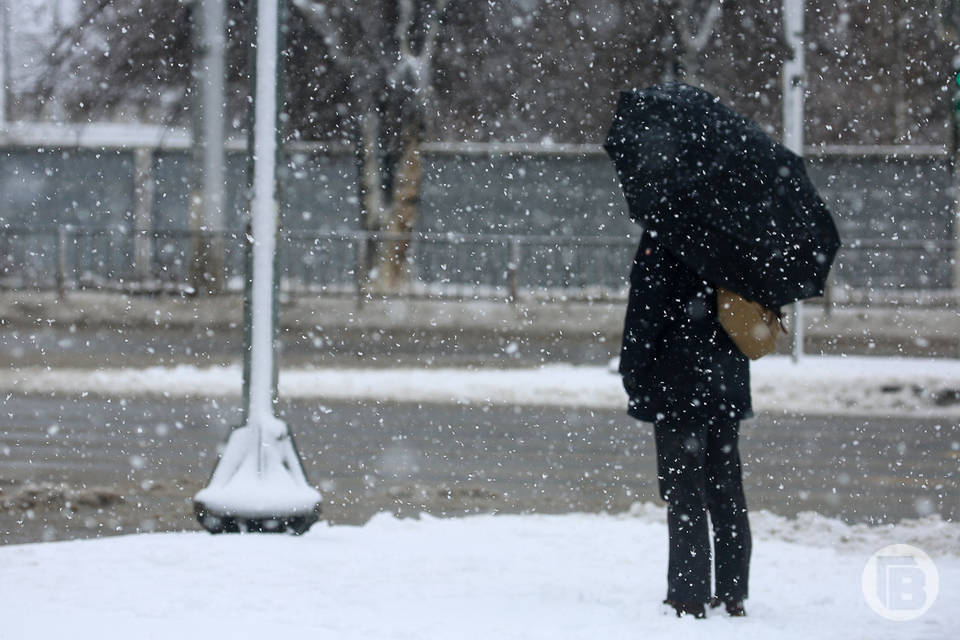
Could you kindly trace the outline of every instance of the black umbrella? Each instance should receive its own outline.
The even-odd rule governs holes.
[[[833,219],[807,175],[802,159],[771,138],[756,124],[726,106],[708,92],[683,84],[668,84],[621,93],[618,108],[604,146],[616,167],[632,218],[656,233],[666,247],[705,279],[773,309],[801,299],[821,295],[840,241]]]

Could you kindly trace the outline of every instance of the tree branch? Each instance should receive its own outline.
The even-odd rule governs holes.
[[[306,18],[309,25],[321,36],[327,49],[327,53],[333,63],[343,67],[345,59],[340,47],[340,35],[329,16],[326,5],[321,2],[315,2],[311,0],[292,0],[294,6],[301,11]]]
[[[686,42],[698,53],[704,49],[713,33],[716,22],[720,15],[722,6],[722,0],[712,0],[701,21],[695,37]]]
[[[693,38],[689,26],[692,8],[689,2],[683,4],[679,7],[677,2],[671,2],[667,4],[669,18],[679,40],[678,44],[684,49],[688,49]]]
[[[67,59],[69,51],[79,42],[83,35],[83,31],[87,24],[108,6],[113,0],[99,0],[96,4],[79,18],[70,28],[63,30],[49,50],[50,64],[42,75],[38,78],[37,85],[38,94],[42,97],[49,98],[53,91],[53,83],[47,83],[52,75],[59,72],[60,68]],[[71,43],[64,51],[60,50],[66,43]]]
[[[397,23],[395,29],[395,36],[397,40],[401,64],[407,59],[414,58],[410,45],[409,33],[413,22],[414,16],[413,4],[411,0],[399,0],[398,4],[399,12]]]
[[[417,80],[421,90],[426,89],[429,78],[432,73],[437,43],[439,36],[440,23],[446,10],[447,4],[447,0],[437,0],[428,18],[428,22],[423,50],[421,53],[421,68],[423,72]]]

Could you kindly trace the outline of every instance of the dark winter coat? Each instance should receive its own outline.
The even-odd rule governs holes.
[[[643,233],[631,272],[629,299],[625,320],[619,370],[630,401],[628,413],[636,419],[653,422],[662,417],[697,412],[740,419],[752,416],[749,376],[749,361],[738,349],[720,325],[717,318],[715,289],[657,243],[656,231],[648,230]]]

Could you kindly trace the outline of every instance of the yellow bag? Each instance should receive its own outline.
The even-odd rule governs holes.
[[[719,322],[739,349],[752,361],[775,351],[778,336],[781,332],[786,333],[780,313],[767,309],[758,303],[748,300],[733,292],[723,288],[717,288],[717,310]]]

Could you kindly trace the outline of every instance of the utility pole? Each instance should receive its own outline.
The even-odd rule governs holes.
[[[9,55],[9,15],[8,0],[0,0],[0,128],[6,128],[8,121],[8,101],[10,76]]]
[[[805,82],[804,41],[804,0],[783,0],[783,20],[785,39],[792,55],[784,62],[782,74],[783,88],[783,144],[799,156],[803,155],[804,102]],[[802,301],[798,301],[793,305],[792,318],[792,355],[795,363],[803,356],[804,329],[803,306]]]
[[[952,108],[951,121],[950,168],[952,180],[953,194],[953,239],[954,245],[952,254],[953,270],[953,290],[956,300],[960,303],[960,53],[953,58]]]
[[[953,251],[951,256],[952,262],[952,284],[955,301],[960,302],[960,51],[960,0],[940,0],[936,8],[940,18],[937,28],[940,39],[951,46],[954,50],[950,85],[951,89],[950,139],[949,150],[949,167],[953,191],[952,198]]]
[[[212,533],[248,531],[303,533],[319,518],[321,495],[309,485],[289,427],[275,415],[277,393],[276,340],[277,292],[276,263],[279,223],[277,176],[277,158],[279,147],[278,88],[280,36],[279,3],[288,0],[253,0],[249,5],[256,15],[252,80],[254,115],[248,151],[253,167],[249,257],[244,306],[245,315],[244,424],[233,430],[209,483],[194,499],[195,512],[202,526]]]
[[[223,288],[225,278],[224,267],[224,226],[225,156],[224,138],[225,132],[225,0],[194,0],[193,12],[194,32],[193,107],[194,111],[193,142],[194,147],[193,162],[194,166],[190,207],[190,227],[192,232],[192,283],[198,293],[219,293]]]

